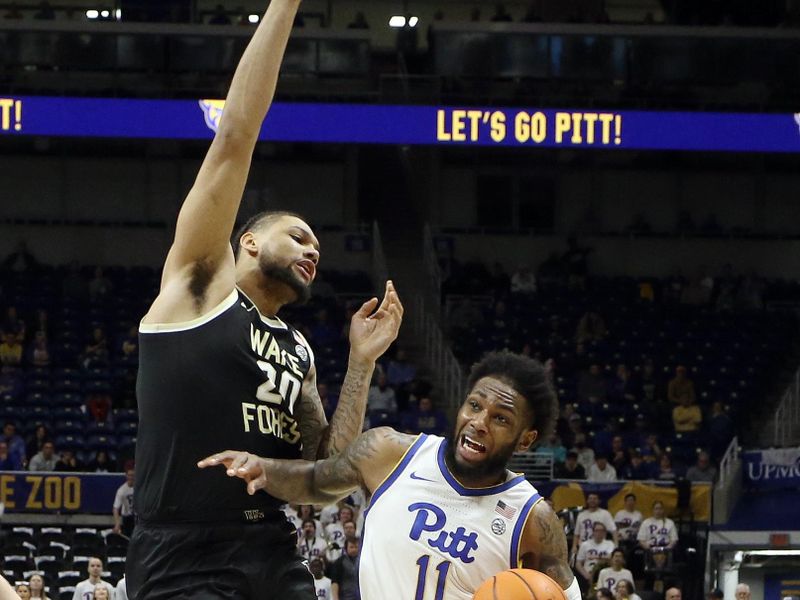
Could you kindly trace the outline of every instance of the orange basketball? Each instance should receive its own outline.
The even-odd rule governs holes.
[[[484,582],[475,592],[472,600],[567,600],[564,591],[555,581],[543,573],[528,569],[512,569],[501,572]]]

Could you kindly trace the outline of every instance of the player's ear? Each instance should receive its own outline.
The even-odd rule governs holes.
[[[519,439],[517,448],[516,452],[524,452],[528,450],[533,444],[536,440],[538,436],[538,431],[534,429],[526,429],[522,434]]]
[[[245,251],[252,255],[257,254],[258,250],[258,244],[255,236],[252,230],[244,233],[238,241],[243,251]]]

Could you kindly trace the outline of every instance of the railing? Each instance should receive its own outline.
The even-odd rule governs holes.
[[[525,452],[523,453],[515,453],[510,460],[508,468],[513,471],[523,473],[527,479],[537,481],[552,480],[554,471],[554,458],[552,453],[540,452]]]
[[[739,448],[738,437],[734,437],[720,462],[719,477],[718,485],[721,487],[726,484],[739,469]]]
[[[442,408],[449,410],[455,409],[463,402],[465,393],[465,377],[461,367],[444,337],[439,323],[423,297],[417,296],[414,300],[414,326],[418,339],[422,341],[426,364],[438,378],[443,391]]]
[[[372,273],[373,285],[379,298],[383,296],[384,285],[388,278],[388,269],[379,226],[375,220],[372,227]]]
[[[800,435],[800,368],[795,373],[792,383],[788,387],[784,394],[778,407],[775,412],[773,428],[773,446],[780,447],[796,444]]]

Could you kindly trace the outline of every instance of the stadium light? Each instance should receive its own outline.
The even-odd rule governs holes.
[[[252,24],[258,24],[260,20],[260,15],[256,14],[250,14],[248,17],[249,22]]]
[[[86,11],[86,17],[89,19],[97,19],[99,16],[99,11],[97,10],[91,9]]]
[[[414,27],[418,24],[419,19],[415,16],[411,16],[408,21],[408,23],[409,27],[413,28]]]
[[[401,28],[405,26],[406,20],[404,16],[396,15],[390,18],[389,22],[389,26],[393,28]]]
[[[103,18],[109,18],[110,16],[110,12],[107,10],[103,10],[102,12],[101,10],[100,16]]]
[[[121,21],[122,19],[122,10],[119,8],[115,10],[115,18],[117,21]]]

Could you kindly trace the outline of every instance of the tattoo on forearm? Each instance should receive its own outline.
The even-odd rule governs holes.
[[[560,522],[554,514],[548,509],[547,511],[541,510],[533,510],[539,534],[539,569],[555,580],[565,589],[571,584],[574,577],[568,563],[566,537]]]
[[[298,424],[303,446],[302,457],[306,460],[314,460],[318,457],[319,449],[328,426],[327,420],[316,387],[314,380],[303,385],[302,395],[299,405]]]
[[[322,439],[318,454],[318,458],[335,455],[343,450],[360,434],[363,426],[370,380],[372,373],[372,368],[350,364],[347,373],[341,388],[339,402],[330,424]]]

